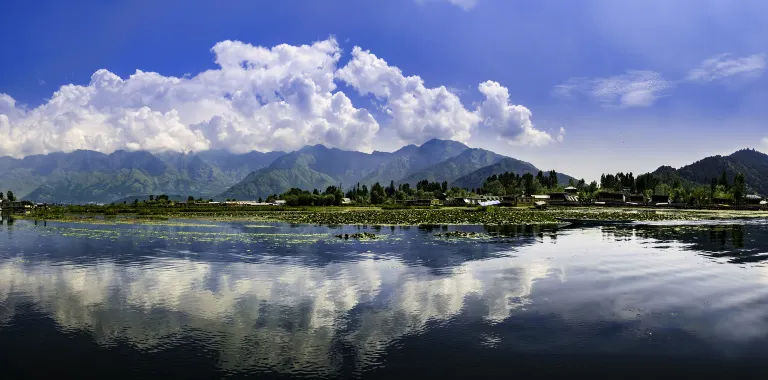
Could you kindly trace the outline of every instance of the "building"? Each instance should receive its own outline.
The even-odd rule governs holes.
[[[644,205],[646,201],[644,195],[640,194],[633,194],[629,196],[628,202],[635,204],[642,205]]]
[[[569,186],[565,188],[564,191],[569,194],[576,194],[578,193],[578,189],[577,188],[572,186]]]
[[[730,199],[726,198],[722,198],[714,197],[712,199],[712,203],[716,205],[729,205],[732,203]]]
[[[745,203],[747,204],[756,205],[760,205],[763,200],[761,196],[757,195],[746,195],[745,199]]]
[[[500,205],[503,206],[508,206],[513,207],[517,205],[518,201],[518,197],[514,196],[502,196],[501,198]]]
[[[518,200],[518,204],[520,205],[533,206],[535,202],[548,202],[551,196],[547,195],[527,195],[522,197]]]
[[[341,204],[351,204],[352,202],[353,201],[349,198],[344,197],[344,198],[341,199]]]
[[[284,200],[275,200],[273,204],[273,205],[278,206],[282,206],[286,205],[286,201]]]
[[[565,192],[555,192],[553,193],[549,193],[549,198],[548,203],[551,205],[575,205],[580,204],[578,196]]]
[[[597,202],[604,204],[626,204],[626,197],[624,193],[605,191],[600,191],[597,195]]]
[[[399,201],[396,203],[401,203],[406,205],[409,206],[438,206],[443,205],[443,201],[442,201],[438,199],[417,199],[413,200],[407,200]]]
[[[11,214],[29,214],[35,206],[31,202],[27,202],[15,201],[11,202],[6,200],[7,201],[0,202],[0,209],[2,213]]]
[[[651,204],[657,205],[660,204],[669,204],[670,200],[668,195],[652,195],[651,198]]]

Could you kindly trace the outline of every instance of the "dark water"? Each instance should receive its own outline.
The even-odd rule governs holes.
[[[448,377],[479,378],[571,377],[588,373],[625,377],[659,375],[731,378],[766,378],[768,371],[768,225],[765,221],[736,224],[647,225],[539,230],[531,228],[487,229],[481,226],[460,228],[491,235],[471,240],[436,237],[446,229],[366,228],[381,238],[375,241],[338,240],[333,234],[358,232],[358,227],[321,227],[278,224],[175,222],[164,225],[92,225],[5,220],[0,230],[0,378],[80,375],[186,378],[254,377],[261,378],[323,377],[406,378]]]

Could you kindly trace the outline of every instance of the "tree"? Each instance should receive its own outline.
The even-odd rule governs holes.
[[[189,195],[187,199],[187,203],[193,203],[194,201],[194,197],[191,195]]]
[[[258,203],[263,203],[263,201],[261,197],[258,198]]]
[[[524,190],[527,195],[531,195],[535,193],[536,188],[534,184],[534,178],[532,174],[531,173],[527,173],[522,176],[522,178]]]
[[[149,201],[154,201],[154,195],[149,195]]]
[[[0,200],[1,202],[4,198],[4,193],[3,195],[2,191],[0,191]]]
[[[14,195],[12,191],[8,190],[7,193],[7,198],[9,202],[14,202],[16,201],[16,197]]]
[[[394,196],[396,192],[396,187],[395,189],[394,181],[391,181],[389,186],[385,189],[385,191],[388,197],[390,197],[390,198]]]
[[[372,204],[383,204],[386,200],[386,194],[384,189],[377,181],[371,188],[370,196]]]
[[[504,187],[500,181],[496,180],[495,181],[491,181],[486,183],[484,186],[484,191],[492,195],[501,196],[505,195],[505,191]]]
[[[446,192],[448,189],[448,185],[447,181],[443,181],[441,185],[441,190],[442,192]]]
[[[724,186],[727,189],[729,189],[729,183],[727,175],[725,168],[722,172],[722,173],[719,180],[718,185]]]
[[[555,170],[551,170],[549,173],[548,186],[550,188],[555,188],[559,185],[558,184],[557,174]]]
[[[740,203],[746,194],[746,188],[745,179],[743,173],[737,173],[734,179],[732,190],[733,197],[736,203]]]

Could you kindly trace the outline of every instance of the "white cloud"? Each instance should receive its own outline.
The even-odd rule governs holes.
[[[555,140],[552,136],[543,131],[535,129],[531,120],[531,112],[523,106],[509,104],[508,90],[497,82],[489,81],[480,84],[478,89],[487,99],[473,111],[466,109],[457,94],[445,87],[427,88],[419,76],[404,76],[400,70],[368,51],[355,47],[352,54],[353,58],[348,64],[337,72],[337,77],[354,88],[361,94],[374,96],[383,102],[383,108],[392,119],[390,126],[396,130],[399,138],[407,143],[421,143],[430,138],[435,137],[466,141],[477,127],[482,127],[503,139],[516,143],[535,145],[542,145]]]
[[[505,139],[514,144],[537,145],[544,145],[556,140],[562,141],[563,128],[561,128],[561,136],[554,138],[547,132],[535,129],[531,121],[532,113],[528,108],[520,105],[513,105],[509,103],[509,94],[508,89],[493,81],[485,81],[478,86],[479,91],[487,98],[478,107],[476,113],[481,119],[484,126],[494,131],[500,138]]]
[[[384,111],[392,118],[391,125],[397,132],[401,140],[410,143],[420,143],[434,137],[466,141],[471,136],[470,129],[479,122],[477,116],[463,106],[458,96],[443,86],[435,88],[426,88],[422,79],[418,76],[404,76],[399,68],[388,65],[386,61],[356,46],[351,53],[353,57],[346,66],[338,70],[337,77],[354,88],[361,94],[366,95],[370,94],[385,102]]]
[[[416,2],[420,4],[424,4],[428,2],[447,2],[451,4],[462,8],[466,11],[471,9],[478,4],[478,0],[416,0]]]
[[[729,53],[725,53],[706,59],[696,68],[690,71],[686,78],[687,81],[702,82],[709,82],[724,79],[730,77],[738,77],[744,79],[754,79],[761,76],[766,66],[766,54],[758,54],[742,57],[735,57]]]
[[[367,110],[355,108],[343,92],[335,92],[334,73],[341,52],[335,40],[331,39],[300,46],[279,45],[270,49],[233,41],[224,41],[216,44],[212,50],[219,68],[180,78],[139,71],[124,79],[106,70],[96,71],[88,85],[63,85],[45,104],[30,110],[19,108],[9,95],[0,94],[0,111],[4,116],[0,121],[0,153],[17,156],[63,150],[86,149],[108,152],[120,149],[160,151],[165,150],[199,150],[222,148],[240,152],[252,150],[292,150],[307,144],[322,143],[340,148],[370,150],[372,141],[379,128],[378,124]]]
[[[667,90],[674,84],[664,79],[658,72],[641,70],[634,70],[618,76],[591,79],[585,78],[574,78],[554,88],[554,95],[569,97],[578,93],[592,97],[605,105],[627,107],[647,107],[653,104]]]
[[[218,68],[191,75],[176,77],[138,70],[125,79],[105,69],[96,71],[87,85],[65,84],[43,104],[31,109],[18,105],[10,95],[0,93],[0,155],[20,156],[86,149],[108,153],[118,149],[160,151],[226,149],[235,152],[281,150],[294,150],[309,144],[319,144],[346,149],[371,151],[373,139],[379,133],[379,124],[367,109],[355,107],[345,93],[337,89],[337,80],[345,82],[362,94],[371,95],[382,102],[384,111],[391,119],[387,127],[393,129],[403,142],[421,143],[434,137],[467,141],[479,125],[512,142],[538,145],[557,140],[549,134],[534,128],[527,107],[508,104],[508,90],[493,81],[480,86],[488,99],[475,111],[465,108],[457,93],[443,86],[428,88],[419,76],[404,76],[400,70],[369,52],[355,47],[348,65],[338,68],[341,51],[334,38],[303,46],[279,45],[268,49],[236,41],[220,41],[212,49]]]

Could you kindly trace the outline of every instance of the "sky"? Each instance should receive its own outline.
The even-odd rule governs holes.
[[[707,156],[749,148],[768,152],[768,79],[764,74],[768,49],[768,1],[674,0],[542,0],[536,1],[476,0],[180,1],[97,1],[62,2],[9,0],[0,5],[0,154],[18,157],[87,148],[108,153],[118,149],[194,151],[223,148],[234,152],[294,150],[310,143],[361,151],[392,151],[406,144],[420,144],[432,138],[452,139],[585,179],[597,179],[603,172],[649,172],[664,164],[679,167]]]

